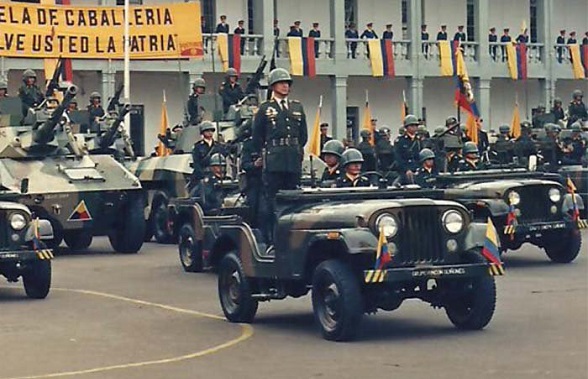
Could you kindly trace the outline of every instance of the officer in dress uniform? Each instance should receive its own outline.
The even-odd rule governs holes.
[[[392,40],[393,38],[392,24],[386,24],[386,30],[383,32],[382,39],[387,39]]]
[[[290,36],[299,37],[303,37],[303,29],[300,28],[301,22],[299,21],[295,21],[293,26],[294,26],[293,30],[292,31],[292,35]]]
[[[404,135],[398,138],[398,141],[395,145],[395,149],[396,161],[398,165],[398,169],[401,176],[401,181],[406,184],[414,183],[414,173],[419,166],[419,154],[421,150],[420,142],[416,135],[419,124],[418,118],[413,115],[407,115],[404,120],[403,124],[405,131]]]
[[[321,32],[319,29],[319,23],[315,21],[312,25],[313,27],[309,32],[309,37],[316,38],[320,38],[321,36]],[[319,58],[319,42],[314,40],[315,58]]]
[[[516,41],[517,43],[522,44],[527,44],[529,41],[528,29],[524,29],[522,33],[517,36]]]
[[[514,144],[510,136],[510,126],[505,124],[500,126],[499,127],[499,134],[496,142],[493,149],[497,160],[499,164],[504,165],[509,164],[513,162],[514,148]]]
[[[421,39],[423,43],[422,44],[422,52],[424,55],[426,59],[428,59],[429,53],[429,44],[427,43],[429,40],[429,34],[427,30],[427,26],[428,25],[425,24],[421,25]]]
[[[573,90],[573,98],[568,108],[568,122],[567,127],[569,128],[577,121],[584,121],[588,120],[588,114],[586,106],[583,102],[583,92],[580,90]]]
[[[464,31],[464,27],[463,25],[459,25],[457,30],[454,36],[453,41],[465,42],[466,40],[466,34]]]
[[[501,44],[502,43],[508,43],[512,41],[512,39],[510,35],[509,34],[509,28],[505,28],[504,27],[503,34],[500,39]],[[505,45],[502,45],[501,48],[502,61],[504,62],[507,60],[506,47]]]
[[[391,132],[390,127],[384,126],[379,129],[379,135],[380,137],[377,142],[375,147],[375,151],[378,165],[377,166],[378,170],[381,174],[385,176],[393,169],[393,165],[395,160],[395,156],[394,147],[391,142]],[[368,171],[367,169],[364,171]]]
[[[566,40],[565,39],[566,30],[560,30],[560,34],[557,38],[556,41],[556,45],[560,45],[557,48],[557,57],[558,63],[562,63],[563,59],[563,57],[564,47],[561,45],[565,45]]]
[[[241,169],[244,173],[245,181],[245,186],[244,191],[246,203],[250,210],[252,227],[257,228],[261,223],[259,217],[260,213],[260,208],[264,194],[263,188],[262,171],[263,161],[261,155],[254,148],[252,137],[252,123],[246,122],[240,127],[238,139],[243,141],[240,158]]]
[[[29,108],[33,108],[36,107],[43,102],[44,98],[43,94],[37,85],[37,77],[36,72],[30,69],[26,69],[23,74],[23,85],[19,89],[18,94],[22,101],[22,105],[23,117],[27,115]]]
[[[243,35],[245,34],[244,21],[245,20],[240,20],[239,19],[237,28],[234,29],[234,34],[239,34],[241,35],[240,44],[240,54],[242,55],[244,54],[244,50],[246,39]]]
[[[222,98],[223,104],[223,110],[226,115],[231,105],[237,104],[245,95],[238,81],[238,75],[237,71],[233,68],[229,68],[226,73],[225,81],[220,86],[219,93]]]
[[[537,153],[536,147],[534,141],[530,138],[531,124],[529,121],[523,121],[521,124],[521,134],[514,143],[514,154],[517,158],[520,164],[526,166],[528,165],[529,157],[532,155],[536,155]]]
[[[463,151],[464,156],[459,162],[457,170],[459,172],[475,171],[482,170],[485,168],[479,157],[479,153],[477,145],[473,142],[469,141],[464,144]]]
[[[446,25],[441,25],[440,30],[437,34],[436,40],[439,41],[446,41],[448,38],[447,29]]]
[[[337,188],[369,187],[370,185],[369,179],[361,174],[362,170],[363,156],[357,149],[351,148],[345,151],[342,155],[341,161],[341,165],[343,168],[343,172],[336,184]]]
[[[436,188],[436,180],[438,176],[438,172],[435,165],[435,161],[436,157],[434,152],[430,149],[424,147],[419,154],[419,160],[421,165],[416,171],[414,177],[415,184],[419,185],[422,188]]]
[[[323,160],[327,166],[323,172],[321,179],[321,182],[331,181],[335,181],[341,176],[340,163],[341,157],[345,149],[343,143],[337,140],[329,140],[325,145],[322,151],[321,156]]]
[[[211,156],[216,153],[222,153],[223,149],[221,145],[213,139],[215,128],[213,123],[209,121],[205,121],[200,124],[200,131],[202,139],[195,143],[192,151],[193,167],[193,173],[190,182],[190,187],[193,188],[204,178],[206,169],[208,167]]]
[[[206,81],[202,78],[197,78],[194,82],[192,87],[193,93],[189,97],[187,104],[187,108],[189,119],[189,125],[195,125],[199,124],[202,120],[202,116],[205,109],[199,105],[199,99],[200,95],[204,94],[206,87]]]
[[[225,15],[221,15],[220,18],[220,23],[216,25],[215,33],[229,33],[229,26],[226,22],[226,17]]]
[[[491,43],[495,43],[498,41],[498,37],[496,34],[496,29],[497,28],[493,27],[489,29],[488,42]],[[489,49],[489,53],[491,57],[495,62],[496,60],[497,50],[497,46],[495,45],[490,45]]]
[[[208,171],[201,182],[197,185],[193,195],[199,198],[199,203],[203,210],[204,214],[208,215],[218,213],[218,211],[222,206],[227,192],[222,188],[222,181],[226,179],[225,172],[226,160],[224,156],[219,153],[215,153],[210,157]]]
[[[358,39],[359,35],[354,23],[350,23],[349,26],[345,32],[345,38],[348,39]],[[351,58],[354,59],[356,58],[357,42],[348,42],[348,54],[347,58]]]
[[[362,154],[364,161],[362,166],[365,171],[376,171],[377,163],[376,153],[374,147],[370,144],[371,137],[371,133],[368,129],[364,129],[360,132],[361,142],[358,144],[357,148]]]
[[[333,138],[328,135],[328,131],[329,125],[328,123],[321,123],[320,126],[320,148],[321,152],[324,146],[324,144],[333,139]]]
[[[302,104],[298,101],[288,99],[292,79],[288,71],[282,68],[276,68],[269,73],[269,85],[272,91],[272,99],[261,104],[253,122],[253,142],[254,150],[263,157],[265,178],[270,210],[267,219],[268,223],[264,230],[267,243],[271,243],[272,234],[275,216],[274,211],[275,207],[274,202],[275,196],[279,190],[290,190],[295,189],[299,186],[302,168],[303,150],[308,138],[306,116]]]

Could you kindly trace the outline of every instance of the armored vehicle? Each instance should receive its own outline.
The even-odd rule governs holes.
[[[55,98],[49,97],[37,108],[31,109],[17,126],[14,122],[14,115],[0,115],[0,183],[3,189],[11,193],[11,198],[28,206],[37,215],[52,222],[55,237],[48,242],[50,247],[57,248],[63,239],[72,250],[87,248],[91,243],[93,236],[108,235],[112,246],[117,252],[136,253],[141,247],[145,230],[144,211],[144,197],[139,180],[110,155],[104,154],[89,155],[82,134],[76,134],[64,112],[67,106],[77,93],[77,87],[65,88],[63,100],[59,103]]]
[[[50,223],[46,220],[33,219],[30,210],[24,205],[12,202],[0,201],[0,251],[0,273],[10,282],[16,282],[22,277],[25,290],[28,297],[38,299],[43,299],[49,294],[51,283],[51,261],[53,254],[52,249],[47,249],[43,241],[53,238],[53,231]]]
[[[494,313],[496,293],[493,275],[503,273],[502,267],[497,259],[492,264],[482,253],[488,225],[474,221],[465,207],[455,202],[438,199],[442,194],[436,191],[365,188],[327,189],[319,188],[279,192],[277,196],[277,219],[273,235],[275,246],[265,246],[259,230],[255,228],[247,207],[225,207],[216,215],[205,216],[197,203],[177,206],[181,223],[180,243],[188,256],[192,271],[198,271],[208,264],[218,270],[218,290],[221,306],[227,319],[232,322],[252,322],[258,309],[258,302],[304,296],[311,290],[314,315],[325,339],[338,341],[355,338],[363,313],[375,313],[379,309],[391,311],[399,307],[405,299],[418,298],[436,307],[443,307],[452,323],[460,329],[481,329],[489,323]]]
[[[538,172],[530,172],[523,169],[491,169],[491,170],[455,173],[451,175],[441,175],[438,179],[446,189],[445,194],[446,198],[460,202],[471,212],[476,220],[485,220],[490,217],[497,229],[500,237],[502,251],[519,249],[523,243],[529,243],[544,249],[547,255],[553,262],[566,263],[573,261],[579,253],[582,241],[579,229],[586,226],[585,220],[574,219],[573,212],[574,205],[580,210],[584,210],[584,202],[577,193],[573,196],[560,184],[561,177],[556,174],[549,174]]]

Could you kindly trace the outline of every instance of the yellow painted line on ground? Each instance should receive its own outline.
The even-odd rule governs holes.
[[[100,367],[75,371],[68,371],[37,375],[6,378],[2,379],[38,379],[74,376],[111,371],[116,370],[133,368],[173,363],[196,358],[216,353],[220,351],[234,346],[250,338],[253,334],[253,328],[247,324],[240,324],[241,329],[241,333],[238,337],[221,344],[196,352],[180,356],[155,360]],[[116,300],[157,308],[173,312],[192,315],[215,320],[225,320],[220,316],[186,309],[148,301],[95,291],[61,288],[52,288],[52,290],[70,292],[101,297]]]

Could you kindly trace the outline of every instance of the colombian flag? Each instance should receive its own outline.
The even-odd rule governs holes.
[[[314,44],[314,38],[310,37],[288,37],[288,44],[291,68],[291,74],[297,76],[305,76],[312,77],[316,76],[316,65]]]
[[[513,80],[522,80],[527,79],[527,46],[523,42],[518,44],[509,44],[506,46],[507,56],[507,62],[508,68],[510,75]]]
[[[388,249],[388,245],[382,229],[380,230],[376,255],[376,260],[374,270],[380,270],[384,268],[387,263],[391,262],[392,258],[390,253]]]
[[[519,106],[518,102],[515,102],[515,105],[511,122],[511,135],[514,139],[518,139],[521,135],[521,126]]]
[[[568,177],[566,183],[568,191],[571,195],[572,199],[572,220],[577,222],[580,218],[580,214],[578,206],[576,202],[575,194],[576,190],[576,186],[575,185],[569,176]]]
[[[479,120],[480,114],[475,101],[471,84],[461,49],[457,48],[457,44],[453,44],[456,46],[454,59],[455,65],[456,86],[455,95],[455,101],[458,106],[469,114],[473,116],[474,120]]]
[[[368,49],[369,47],[372,75],[375,77],[394,77],[395,73],[392,41],[388,39],[370,39],[368,42]]]
[[[232,67],[240,74],[241,64],[240,46],[241,42],[241,35],[237,34],[229,35],[225,33],[221,33],[217,35],[217,43],[219,56],[223,66],[223,70],[225,71]]]
[[[320,124],[322,104],[322,95],[319,100],[319,104],[315,118],[313,128],[307,149],[308,153],[317,157],[320,157],[321,150],[320,141]]]
[[[572,68],[575,79],[584,79],[586,76],[588,68],[587,64],[588,64],[587,60],[586,60],[588,52],[588,45],[569,44],[568,48],[570,52],[572,63]]]
[[[459,48],[459,41],[439,41],[438,44],[440,54],[441,72],[441,76],[453,76],[458,75],[458,66],[457,57],[458,51],[461,55],[461,51]]]

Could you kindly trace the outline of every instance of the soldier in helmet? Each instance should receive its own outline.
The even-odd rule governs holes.
[[[457,170],[458,172],[471,171],[476,171],[484,169],[484,167],[480,159],[478,148],[474,142],[469,141],[464,144],[463,151],[463,158],[459,162]]]
[[[8,93],[8,84],[6,80],[0,80],[0,98],[5,98],[9,97],[7,91]]]
[[[204,108],[199,105],[199,96],[205,93],[206,85],[206,81],[202,78],[197,78],[194,82],[192,87],[193,93],[189,97],[187,104],[187,108],[189,119],[189,125],[198,125],[202,121],[202,117],[204,112]]]
[[[510,137],[510,126],[505,124],[499,126],[499,134],[496,142],[494,146],[493,152],[495,156],[498,163],[502,165],[510,164],[513,160],[514,150],[514,144]]]
[[[403,121],[405,132],[403,136],[399,137],[395,147],[396,163],[397,163],[402,183],[414,183],[414,173],[419,166],[419,154],[421,150],[421,145],[419,140],[416,135],[419,123],[418,118],[413,115],[407,115]]]
[[[445,122],[445,126],[448,130],[449,135],[450,134],[457,135],[461,135],[461,132],[457,118],[453,116],[448,116]]]
[[[543,104],[539,104],[537,107],[535,112],[532,118],[532,124],[533,128],[543,128],[545,123],[546,112],[546,108]]]
[[[386,176],[393,168],[394,160],[395,158],[394,147],[391,142],[391,132],[390,127],[384,126],[379,129],[379,138],[376,144],[375,150],[377,159],[377,167],[379,172]],[[365,171],[370,171],[366,169]]]
[[[288,99],[292,82],[292,79],[288,71],[282,68],[276,68],[270,72],[268,83],[272,91],[272,99],[261,104],[254,118],[253,125],[253,143],[255,151],[264,157],[264,169],[269,201],[271,209],[267,219],[269,223],[265,229],[266,241],[270,242],[274,221],[274,201],[276,193],[280,190],[291,189],[296,189],[300,183],[302,169],[303,151],[308,139],[306,116],[302,104],[298,101]]]
[[[528,121],[522,121],[521,124],[521,135],[515,140],[514,145],[514,155],[522,165],[527,166],[530,155],[537,155],[536,147],[534,141],[530,138],[531,127],[531,123]]]
[[[72,99],[68,105],[66,112],[69,114],[73,112],[78,111],[78,103],[76,99]]]
[[[320,126],[320,150],[321,152],[325,144],[329,141],[333,139],[333,138],[328,135],[329,124],[327,123],[321,123]]]
[[[220,86],[219,93],[222,98],[223,104],[223,109],[224,113],[227,113],[231,105],[237,104],[245,95],[238,81],[238,75],[237,71],[233,68],[229,68],[226,73],[225,80]]]
[[[363,166],[364,171],[376,171],[377,162],[376,153],[374,148],[371,143],[371,130],[363,129],[360,133],[361,141],[356,148],[362,153],[364,160]]]
[[[90,94],[90,102],[87,108],[89,113],[91,128],[92,130],[95,129],[99,119],[105,116],[105,112],[101,104],[101,94],[95,91]]]
[[[218,142],[213,139],[214,135],[215,127],[213,123],[209,121],[205,121],[200,124],[200,131],[202,139],[195,143],[192,151],[193,165],[193,173],[190,182],[190,186],[193,187],[197,184],[204,178],[206,169],[209,165],[209,161],[212,155],[216,153],[223,153],[223,148]]]
[[[425,148],[420,151],[419,156],[419,161],[421,166],[416,170],[414,177],[415,184],[416,184],[423,188],[434,188],[436,185],[436,179],[438,175],[438,172],[436,168],[435,161],[436,157],[434,151],[428,148]]]
[[[551,113],[554,117],[556,123],[565,118],[565,112],[563,108],[562,101],[560,98],[556,97],[553,102],[553,108],[551,109]]]
[[[431,140],[429,131],[428,131],[426,126],[422,124],[421,123],[418,127],[417,132],[417,136],[421,142],[421,146],[423,149],[426,148],[432,149],[433,145],[433,141]]]
[[[251,216],[251,226],[255,228],[259,228],[260,222],[259,218],[260,212],[260,208],[263,197],[263,182],[262,178],[263,162],[261,155],[254,148],[252,137],[252,123],[248,121],[241,124],[238,134],[238,140],[242,140],[242,147],[240,157],[241,170],[245,173],[245,187],[244,192],[246,204],[249,207]]]
[[[580,90],[573,90],[573,98],[568,108],[568,122],[567,127],[570,128],[573,123],[580,120],[583,121],[588,121],[588,114],[586,106],[583,102],[583,92]]]
[[[208,167],[208,171],[200,183],[194,187],[191,196],[200,198],[199,202],[205,214],[215,214],[222,207],[226,194],[222,187],[222,181],[226,179],[225,175],[226,159],[221,153],[215,153],[210,156]]]
[[[539,141],[540,153],[542,155],[544,163],[550,165],[547,167],[551,170],[555,170],[560,166],[563,155],[562,146],[559,136],[561,129],[557,124],[549,123],[545,125],[546,136]]]
[[[325,143],[325,144],[321,153],[321,159],[325,162],[327,166],[324,171],[321,178],[321,182],[330,181],[335,181],[339,178],[341,174],[340,165],[340,160],[345,148],[342,142],[333,139]]]
[[[343,168],[343,172],[337,181],[337,188],[367,187],[370,185],[369,179],[366,177],[361,175],[362,171],[362,165],[364,161],[361,152],[354,148],[350,148],[343,153],[341,159],[341,165]]]
[[[26,69],[23,74],[23,85],[19,89],[18,94],[21,99],[23,108],[23,116],[27,115],[29,108],[33,108],[36,107],[44,101],[44,95],[41,91],[37,85],[37,77],[36,72],[30,69]]]
[[[586,149],[586,141],[581,137],[582,130],[582,126],[580,121],[576,121],[572,126],[572,133],[570,137],[564,139],[563,147],[562,152],[563,150],[562,164],[567,165],[578,165],[582,164],[582,159],[585,153]]]

